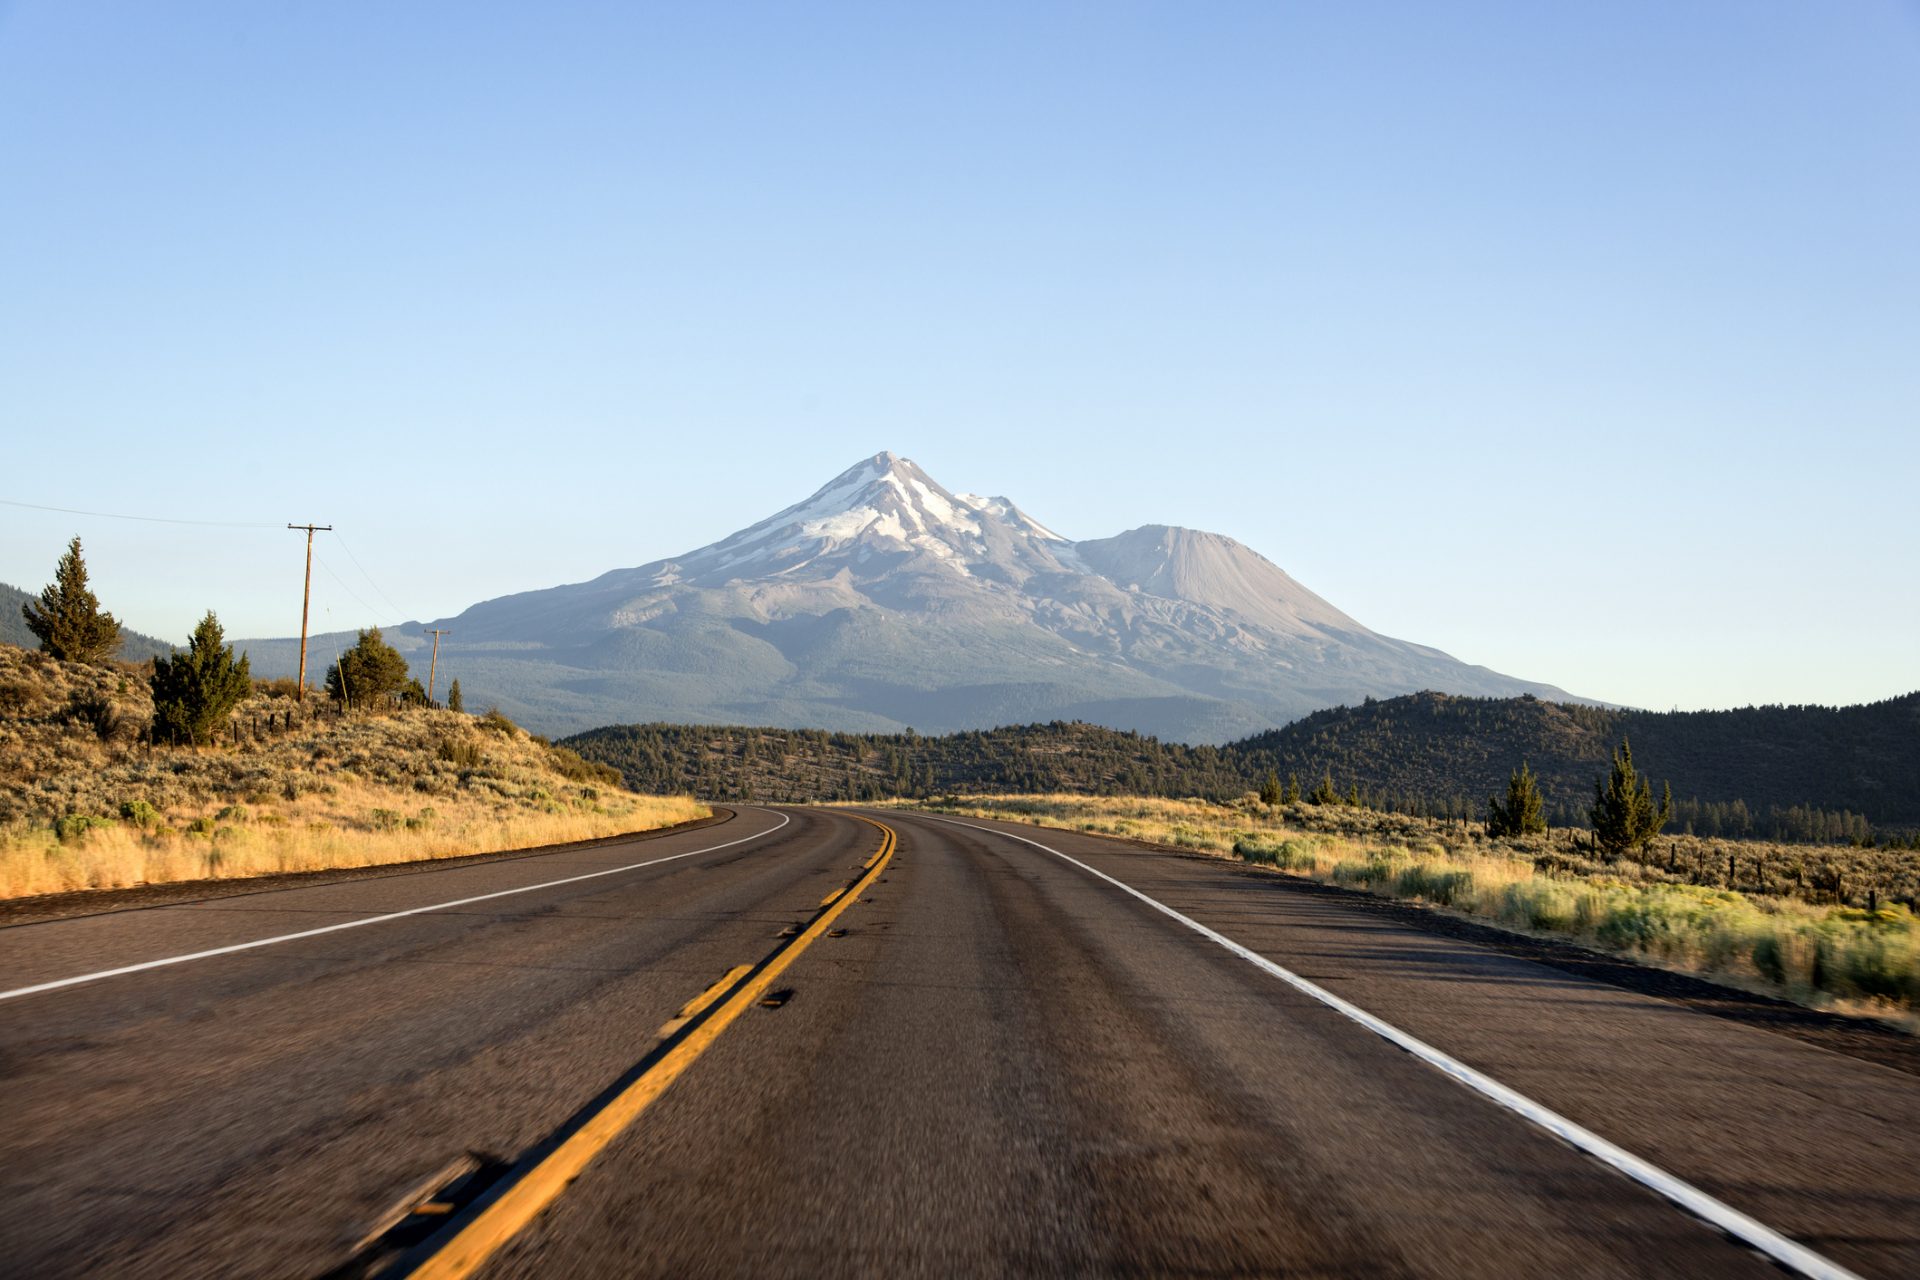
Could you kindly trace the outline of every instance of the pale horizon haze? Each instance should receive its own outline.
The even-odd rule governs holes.
[[[909,456],[948,489],[1002,495],[1075,540],[1163,522],[1234,536],[1372,629],[1584,696],[1653,709],[1873,701],[1920,689],[1920,12],[1914,3],[1458,4],[505,5],[0,3],[0,581],[37,592],[78,533],[101,601],[131,627],[177,641],[212,607],[235,638],[297,632],[303,540],[286,522],[333,523],[316,543],[314,630],[446,618],[483,599],[592,577],[703,546],[791,504],[878,450]]]

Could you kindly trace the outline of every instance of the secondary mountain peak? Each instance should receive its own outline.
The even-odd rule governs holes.
[[[1367,634],[1364,626],[1297,582],[1272,562],[1229,536],[1167,525],[1145,525],[1109,538],[1078,543],[1075,549],[1090,568],[1126,589],[1205,606],[1296,636],[1312,633]]]

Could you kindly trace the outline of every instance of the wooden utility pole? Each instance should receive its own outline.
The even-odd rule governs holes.
[[[303,600],[298,682],[296,701],[303,703],[305,686],[308,625],[310,598],[313,536],[316,531],[331,531],[332,526],[320,526],[313,524],[298,525],[289,523],[287,527],[291,530],[305,529],[307,536],[306,567]]]
[[[433,705],[433,694],[435,686],[435,674],[437,670],[437,654],[441,635],[450,634],[450,629],[424,629],[434,636],[432,655],[430,662],[430,673],[428,689],[428,705]]]

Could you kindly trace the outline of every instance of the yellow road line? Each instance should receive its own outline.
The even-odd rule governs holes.
[[[825,907],[830,905],[838,898],[848,891],[844,888],[839,888],[828,893],[820,902],[820,907]]]
[[[415,1280],[456,1280],[469,1276],[549,1205],[615,1137],[632,1124],[743,1012],[755,1005],[780,975],[858,898],[858,892],[875,880],[896,846],[896,834],[889,826],[852,814],[883,832],[882,846],[864,873],[837,901],[822,910],[803,932],[768,957],[761,966],[634,1081],[609,1100],[542,1159],[490,1197],[484,1197],[476,1212],[407,1274]]]
[[[699,996],[682,1007],[674,1018],[663,1024],[658,1033],[659,1038],[664,1039],[673,1035],[717,1000],[752,969],[752,965],[740,965],[731,969],[720,979]]]

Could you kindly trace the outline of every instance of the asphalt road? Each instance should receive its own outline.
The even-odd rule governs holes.
[[[833,923],[845,935],[786,940],[880,848],[879,830],[843,811],[744,808],[726,824],[581,850],[0,927],[0,992],[212,950],[217,954],[0,999],[0,1270],[18,1276],[316,1276],[351,1273],[357,1244],[465,1152],[524,1158],[663,1051],[660,1028],[728,971],[797,945],[771,1005],[755,1000],[480,1273],[486,1277],[884,1274],[1779,1275],[1760,1253],[1104,878],[1102,873],[1391,1024],[1843,1267],[1865,1276],[1920,1276],[1920,1076],[1415,927],[1217,860],[1166,855],[1067,833],[885,813],[899,848]]]

